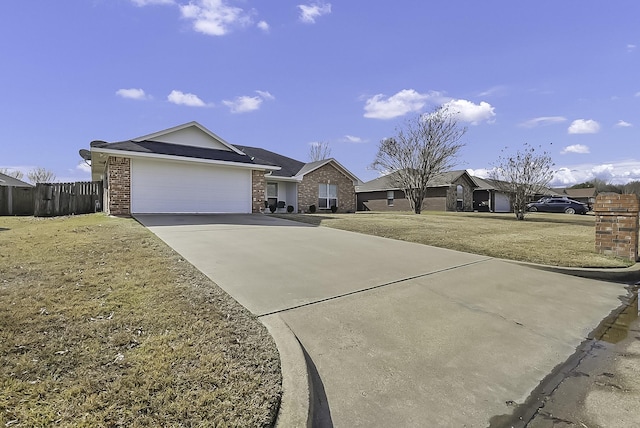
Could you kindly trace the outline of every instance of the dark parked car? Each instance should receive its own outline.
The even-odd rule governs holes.
[[[590,209],[588,205],[581,202],[566,198],[550,197],[544,197],[537,201],[527,204],[527,210],[530,212],[547,212],[556,213],[579,214],[586,214]]]

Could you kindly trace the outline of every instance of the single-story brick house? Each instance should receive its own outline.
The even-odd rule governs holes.
[[[473,190],[478,186],[466,170],[457,170],[438,174],[433,178],[427,190],[427,195],[423,201],[423,210],[432,211],[473,211]],[[398,185],[395,178],[395,173],[386,175],[356,186],[357,204],[358,211],[404,211],[411,210],[409,202],[406,198],[404,192]]]
[[[285,207],[291,205],[294,211],[307,211],[310,205],[315,205],[320,210],[336,206],[339,212],[355,211],[355,186],[360,180],[334,159],[305,163],[260,148],[233,146],[195,121],[185,124],[129,140],[117,142],[92,141],[89,151],[80,150],[82,158],[91,161],[92,180],[104,182],[104,210],[113,215],[126,215],[150,213],[262,213],[269,202]]]

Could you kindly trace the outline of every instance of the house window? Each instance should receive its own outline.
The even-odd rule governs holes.
[[[329,209],[333,206],[337,206],[337,185],[333,184],[326,184],[322,183],[324,184],[319,184],[319,190],[318,209]]]
[[[388,192],[387,190],[387,206],[393,206],[394,204],[394,192],[393,190],[389,190]]]
[[[276,205],[278,200],[278,183],[268,182],[267,185],[267,202],[269,206],[272,205]]]

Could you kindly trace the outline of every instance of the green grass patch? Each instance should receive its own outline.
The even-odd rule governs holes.
[[[0,217],[0,426],[148,427],[239,426],[264,427],[273,425],[281,394],[281,375],[277,350],[269,334],[259,321],[207,278],[134,220],[111,218],[97,214],[62,218]]]
[[[311,224],[429,245],[499,258],[556,266],[577,267],[624,267],[632,265],[632,261],[600,255],[595,252],[595,217],[590,215],[545,214],[541,213],[528,214],[525,221],[517,221],[512,214],[439,212],[424,212],[420,215],[409,213],[308,214],[284,214],[279,217]]]

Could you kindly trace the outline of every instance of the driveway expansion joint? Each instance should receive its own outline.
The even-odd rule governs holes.
[[[489,257],[480,260],[440,269],[421,274],[399,279],[353,291],[305,303],[261,314],[256,314],[257,318],[281,313],[326,302],[331,301],[374,290],[420,278],[426,277],[443,272],[452,271],[461,268],[486,262],[495,259],[490,257]]]

